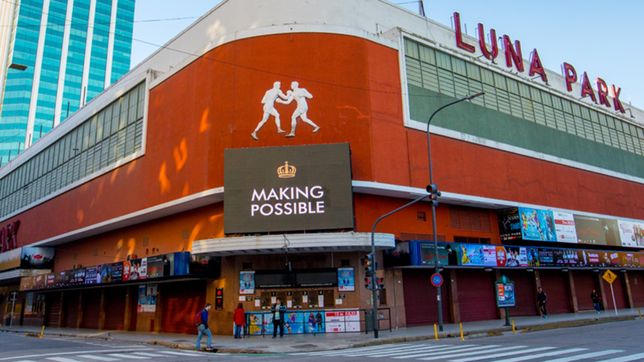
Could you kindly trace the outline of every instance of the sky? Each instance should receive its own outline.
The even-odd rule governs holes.
[[[425,0],[425,12],[430,19],[449,26],[453,12],[458,11],[461,16],[461,22],[467,25],[468,33],[472,36],[478,23],[483,23],[487,31],[493,27],[499,36],[506,34],[513,40],[520,40],[525,57],[536,47],[545,68],[560,72],[562,62],[572,63],[580,76],[585,70],[592,81],[599,76],[609,84],[614,84],[622,89],[620,98],[625,105],[630,102],[639,109],[644,109],[644,71],[641,64],[644,51],[641,42],[644,1],[636,0],[614,0],[609,2],[580,0],[503,1],[499,0],[451,0],[447,1]],[[219,4],[219,0],[136,0],[132,64],[136,65],[157,49],[144,42],[162,45],[210,9]],[[417,1],[401,0],[391,0],[401,6],[417,12],[418,6]]]

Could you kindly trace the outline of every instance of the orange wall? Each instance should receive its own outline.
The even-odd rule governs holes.
[[[351,142],[353,179],[425,187],[427,170],[425,135],[420,131],[404,128],[398,55],[396,51],[368,41],[349,36],[309,33],[264,36],[237,41],[214,49],[151,90],[149,104],[146,155],[18,216],[21,221],[19,244],[25,245],[201,191],[223,185],[223,152],[225,148]],[[629,182],[436,136],[433,144],[436,180],[442,190],[644,219],[644,186]],[[250,134],[262,116],[261,98],[277,79],[281,81],[283,91],[296,79],[315,96],[310,102],[309,117],[321,126],[320,132],[313,134],[308,125],[299,122],[297,137],[289,139],[277,134],[271,119],[259,133],[260,141],[251,140]],[[292,105],[279,105],[284,130],[289,128]],[[357,213],[359,229],[370,223],[374,215]]]

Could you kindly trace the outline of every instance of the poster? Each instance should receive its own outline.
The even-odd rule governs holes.
[[[498,215],[499,221],[499,226],[500,236],[502,241],[507,241],[521,239],[522,235],[521,230],[521,224],[519,216],[518,208],[512,208],[500,211]]]
[[[460,244],[460,265],[467,266],[489,266],[493,267],[497,266],[496,251],[496,246],[492,245],[466,244]]]
[[[507,246],[506,248],[505,246],[507,258],[506,265],[508,267],[524,267],[528,266],[528,261],[527,248],[523,247],[511,247]]]
[[[555,226],[556,237],[556,241],[560,242],[573,243],[577,243],[577,237],[575,225],[574,218],[573,214],[557,211],[553,211],[554,220]]]
[[[158,285],[154,284],[149,285],[139,285],[139,295],[137,309],[138,313],[151,313],[156,312],[157,286]]]
[[[599,245],[604,245],[621,246],[620,238],[617,221],[613,220],[580,215],[574,214],[574,218],[578,241],[580,243]]]
[[[325,319],[325,332],[330,333],[353,332],[360,332],[360,327],[359,310],[342,310],[340,311],[326,311],[324,319]]]
[[[303,320],[304,314],[300,312],[285,312],[284,333],[287,334],[303,334],[305,327],[305,321]]]
[[[644,247],[644,224],[619,220],[618,225],[621,245],[627,247]]]
[[[304,311],[304,317],[306,322],[305,325],[305,333],[317,334],[318,333],[326,333],[326,324],[324,319],[325,313],[322,311]]]
[[[545,241],[555,241],[557,240],[555,228],[553,212],[550,210],[544,210],[520,207],[519,210],[519,214],[521,226],[522,239],[526,240]]]
[[[164,276],[164,269],[169,269],[169,263],[166,258],[167,257],[163,256],[156,256],[145,258],[147,263],[147,278],[159,278]],[[166,263],[168,263],[168,267],[165,267]]]
[[[21,250],[21,268],[26,269],[53,269],[54,252],[54,248],[40,247],[22,247]]]
[[[128,280],[136,280],[147,279],[147,257],[142,259],[133,259],[129,261]]]
[[[497,282],[496,287],[497,307],[501,308],[514,307],[516,306],[515,299],[515,291],[513,282]]]
[[[244,295],[251,294],[255,293],[255,271],[240,271],[240,294]]]
[[[355,274],[353,268],[338,268],[337,272],[338,274],[338,291],[343,292],[351,291],[355,291]]]

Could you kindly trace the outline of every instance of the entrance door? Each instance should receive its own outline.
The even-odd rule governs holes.
[[[120,330],[124,329],[125,308],[126,302],[126,287],[114,287],[112,288],[106,288],[104,292],[105,318],[105,322],[104,329],[109,330]]]
[[[590,296],[594,288],[599,294],[599,288],[597,282],[598,274],[591,271],[571,271],[574,279],[575,292],[577,300],[578,308],[580,311],[589,310],[593,310],[593,305]]]
[[[457,270],[457,280],[458,298],[460,309],[460,315],[463,322],[483,320],[489,320],[498,319],[494,287],[495,277],[494,273],[477,270]]]
[[[507,275],[510,280],[514,282],[515,288],[515,295],[516,307],[510,309],[510,316],[529,316],[537,314],[536,303],[536,286],[534,273],[523,270],[503,270],[501,273]]]
[[[162,317],[162,332],[187,333],[194,333],[193,316],[205,305],[206,285],[205,281],[185,281],[181,282],[160,284],[160,297],[163,310]]]
[[[568,274],[559,270],[540,270],[539,273],[541,281],[541,285],[548,298],[547,303],[547,307],[548,313],[568,313],[572,311],[570,300]]]
[[[433,324],[437,322],[437,304],[436,293],[437,289],[430,284],[430,277],[434,270],[424,269],[421,270],[404,270],[403,275],[404,297],[406,321],[408,326],[415,325]],[[443,300],[442,304],[444,321],[447,322],[449,318],[448,308],[449,300],[447,293],[447,289],[443,283],[442,291]],[[447,279],[448,272],[442,272],[443,276]]]

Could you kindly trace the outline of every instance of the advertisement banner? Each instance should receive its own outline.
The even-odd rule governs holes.
[[[123,273],[127,273],[127,280],[140,280],[147,279],[147,257],[142,259],[133,259],[123,265],[127,267],[126,271],[124,267]]]
[[[434,265],[435,261],[434,260],[435,250],[433,242],[423,242],[419,244],[420,248],[420,253],[422,264],[427,265]],[[449,253],[451,250],[451,246],[443,243],[439,243],[437,248],[438,250],[438,263],[441,267],[449,264]]]
[[[500,308],[515,307],[516,304],[515,299],[515,291],[513,282],[497,282],[496,287],[497,307]]]
[[[20,248],[0,253],[0,271],[8,270],[13,269],[19,268],[21,264],[21,249]]]
[[[328,333],[355,332],[360,332],[359,310],[343,310],[341,311],[326,311],[325,314],[325,331]]]
[[[577,237],[575,225],[574,218],[573,214],[557,211],[553,211],[553,215],[554,219],[556,236],[556,241],[560,242],[573,243],[577,243]]]
[[[604,245],[621,246],[621,245],[617,221],[613,220],[580,215],[574,214],[574,219],[578,240],[579,243],[599,245]]]
[[[255,294],[255,271],[240,271],[240,294],[242,295]]]
[[[338,268],[338,290],[342,292],[355,291],[355,277],[354,268]]]
[[[227,191],[224,196],[224,228],[225,234],[304,230],[352,229],[354,225],[351,180],[350,148],[348,144],[320,144],[301,146],[226,149],[224,156],[224,186]]]
[[[554,216],[552,210],[544,210],[519,207],[519,216],[521,225],[522,239],[526,240],[541,241],[557,241],[554,220]]]
[[[521,229],[521,225],[518,208],[512,208],[510,209],[503,210],[498,213],[499,221],[499,225],[500,237],[502,241],[507,241],[521,239],[522,235]]]
[[[157,293],[158,289],[156,284],[152,284],[148,285],[139,285],[139,295],[137,309],[138,313],[151,313],[156,312],[156,307]]]
[[[528,266],[528,261],[527,248],[523,247],[517,247],[505,246],[507,258],[506,265],[504,266],[511,267],[524,267]]]
[[[89,267],[85,269],[85,284],[99,284],[101,281],[99,270],[100,270],[100,266],[97,267],[95,266],[91,267]]]
[[[624,221],[619,220],[618,225],[620,237],[620,242],[622,246],[627,247],[644,247],[644,224],[634,222]]]
[[[468,244],[460,244],[460,250],[459,254],[460,258],[460,265],[467,266],[489,266],[493,267],[497,266],[496,246],[490,245]]]
[[[169,262],[167,262],[167,258],[163,255],[159,256],[155,256],[146,258],[147,260],[147,279],[154,278],[160,278],[164,276],[164,270],[167,269],[169,270]],[[168,265],[166,268],[166,264]]]

